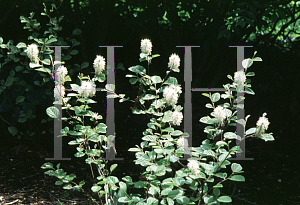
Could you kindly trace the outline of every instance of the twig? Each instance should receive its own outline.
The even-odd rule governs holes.
[[[6,205],[13,204],[19,201],[19,199],[16,199],[15,201],[3,204]]]

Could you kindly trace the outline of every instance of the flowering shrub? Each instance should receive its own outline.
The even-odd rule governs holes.
[[[95,75],[91,80],[89,76],[77,75],[82,85],[71,84],[72,89],[77,93],[69,93],[65,97],[64,83],[71,80],[67,69],[61,66],[55,71],[52,55],[47,63],[40,64],[38,46],[32,44],[27,47],[27,56],[31,59],[30,67],[40,71],[46,72],[53,77],[55,72],[58,80],[62,83],[53,89],[56,101],[62,98],[63,108],[73,115],[61,119],[65,121],[77,120],[61,130],[61,136],[71,135],[75,138],[68,144],[77,146],[75,157],[86,157],[85,161],[90,167],[95,166],[98,172],[97,181],[91,188],[93,192],[97,193],[102,204],[176,204],[213,204],[228,203],[232,201],[229,196],[220,196],[220,189],[224,187],[221,183],[227,180],[238,181],[245,181],[241,165],[237,163],[231,163],[228,159],[241,151],[238,146],[229,147],[231,139],[238,139],[237,134],[230,132],[225,132],[228,126],[236,126],[236,122],[246,125],[248,117],[239,122],[236,118],[236,103],[240,100],[229,89],[234,88],[239,92],[243,92],[244,87],[251,91],[249,81],[246,80],[246,76],[254,76],[253,72],[246,73],[239,71],[234,74],[234,80],[229,74],[228,78],[234,82],[223,86],[227,91],[221,97],[229,100],[230,103],[217,104],[220,98],[220,93],[204,94],[212,101],[206,106],[213,109],[212,118],[208,116],[200,118],[200,122],[208,124],[204,131],[208,136],[199,147],[189,147],[188,142],[188,134],[175,128],[181,124],[183,118],[181,105],[176,105],[182,91],[177,79],[171,76],[167,77],[170,72],[180,72],[180,57],[173,53],[169,59],[167,75],[163,81],[160,76],[149,76],[144,67],[139,65],[128,68],[135,75],[127,75],[131,84],[139,83],[150,88],[146,90],[143,86],[144,92],[138,100],[144,109],[134,109],[133,114],[148,114],[152,116],[147,124],[148,128],[143,132],[142,143],[128,150],[135,153],[136,158],[134,162],[144,167],[144,173],[145,181],[134,182],[130,176],[126,176],[121,179],[111,174],[118,165],[113,163],[108,169],[107,162],[103,156],[105,150],[113,146],[112,142],[113,136],[105,136],[107,126],[103,123],[98,124],[93,128],[84,124],[86,117],[92,121],[102,119],[101,115],[91,111],[88,104],[97,103],[91,99],[96,93],[96,81],[105,82],[105,58],[97,55],[94,63]],[[73,174],[67,175],[58,163],[55,169],[52,163],[43,163],[41,168],[48,169],[44,174],[57,177],[56,185],[64,185],[63,189],[72,189],[83,190],[84,180],[77,184],[73,180],[77,177]],[[267,141],[274,140],[272,133],[266,135],[269,123],[265,113],[257,122],[256,126],[247,130],[246,135],[239,138],[257,137]],[[151,55],[153,45],[149,39],[143,39],[141,45],[140,62],[147,61],[149,66],[153,58],[160,55]],[[261,61],[261,57],[254,57],[250,59],[245,59],[242,64],[246,71],[252,65],[253,61]],[[113,92],[113,97],[121,98],[120,103],[129,99],[123,94],[115,94],[109,85],[102,91]],[[53,118],[57,118],[59,112],[55,106],[47,108],[47,114]],[[145,190],[145,194],[128,193],[129,187],[132,187]],[[73,97],[83,104],[79,106],[73,106],[70,100]],[[189,155],[188,162],[184,163],[180,161],[184,154]],[[228,175],[224,170],[229,164],[232,172]],[[147,100],[150,104],[149,108],[144,107]],[[182,166],[178,170],[175,165]],[[52,66],[52,70],[45,67]],[[90,196],[95,203],[99,203]]]
[[[144,175],[147,181],[133,182],[130,176],[123,177],[121,180],[111,174],[118,164],[111,165],[109,172],[105,167],[105,160],[101,159],[105,149],[112,146],[109,137],[100,134],[105,132],[106,125],[102,123],[93,128],[81,126],[81,130],[70,130],[66,126],[62,131],[63,135],[81,132],[80,137],[68,144],[79,145],[75,156],[80,157],[87,155],[86,163],[96,165],[99,173],[98,182],[91,187],[92,191],[98,193],[100,198],[104,194],[106,204],[175,204],[213,204],[228,203],[232,201],[229,196],[220,196],[220,189],[225,180],[244,181],[242,168],[240,164],[232,163],[227,159],[242,151],[237,146],[229,147],[230,139],[237,139],[237,134],[230,132],[224,132],[231,121],[236,122],[236,106],[233,102],[237,101],[231,91],[224,92],[223,99],[233,99],[233,101],[216,106],[216,102],[221,98],[214,97],[219,95],[208,95],[212,102],[210,106],[214,111],[210,114],[215,118],[204,117],[199,120],[209,125],[204,130],[214,139],[220,139],[215,143],[211,143],[209,139],[203,140],[201,147],[188,147],[188,134],[173,128],[181,124],[183,117],[181,110],[184,109],[177,103],[181,90],[176,78],[170,77],[165,81],[158,76],[150,76],[146,74],[146,70],[141,66],[133,66],[128,69],[136,74],[125,76],[131,78],[129,82],[133,84],[138,82],[150,87],[150,93],[144,92],[139,99],[140,104],[144,106],[146,101],[150,102],[149,108],[144,110],[134,109],[133,114],[151,114],[151,118],[147,128],[143,133],[142,142],[134,148],[128,150],[136,153],[135,163],[145,167]],[[259,137],[266,141],[275,139],[269,134],[265,134],[269,123],[265,115],[257,121],[257,127],[247,130],[245,138],[250,137]],[[69,94],[86,102],[87,98],[93,96],[95,89],[93,82],[83,81],[77,95]],[[225,89],[236,88],[238,92],[242,92],[241,86],[250,86],[246,80],[246,75],[238,70],[232,84],[223,85]],[[141,41],[140,61],[151,61],[154,56],[150,56],[152,43],[147,39]],[[177,55],[172,54],[168,65],[171,71],[179,72],[180,60]],[[59,169],[55,170],[51,163],[45,163],[42,168],[51,170],[44,173],[60,178]],[[73,186],[70,185],[71,175],[65,175],[60,184],[66,183],[64,189],[79,188],[85,183]],[[96,119],[99,115],[87,110],[87,107],[81,107],[85,109],[77,113],[83,112],[86,114],[77,115],[77,119],[85,116]],[[140,194],[126,193],[130,186],[146,190],[146,194],[142,197]],[[246,69],[250,67],[248,62],[262,59],[256,58],[243,60],[243,65]],[[182,164],[179,160],[186,154],[190,156],[187,165]],[[92,142],[96,142],[102,145],[97,149],[91,149],[88,144]],[[226,172],[221,171],[231,164],[232,173],[228,176]],[[71,105],[66,104],[69,98],[64,98],[65,107],[62,109],[72,109]],[[124,94],[118,95],[114,93],[115,97],[122,98],[121,102],[126,101]],[[182,168],[174,171],[174,163],[180,164]],[[100,55],[94,61],[105,60]],[[71,88],[77,88],[73,84]],[[68,176],[68,181],[64,178]],[[98,67],[94,66],[96,71]]]

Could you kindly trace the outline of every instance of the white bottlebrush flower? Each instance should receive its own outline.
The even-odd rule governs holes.
[[[99,55],[97,55],[95,60],[94,61],[93,66],[95,70],[95,74],[96,76],[101,74],[105,69],[106,61],[105,63],[105,58]]]
[[[189,169],[190,169],[193,174],[198,175],[200,173],[199,166],[198,162],[195,160],[190,160],[188,164],[187,165]]]
[[[151,55],[152,49],[152,44],[150,40],[148,39],[145,39],[141,40],[141,45],[140,49],[141,47],[141,52],[145,54]]]
[[[177,140],[177,144],[178,148],[182,148],[184,149],[184,153],[187,154],[192,155],[191,152],[191,148],[189,147],[187,138],[181,137]]]
[[[266,129],[267,130],[270,123],[269,124],[268,118],[267,118],[263,116],[264,117],[260,117],[256,124],[257,125],[256,132],[256,136],[258,136],[264,133],[265,133]]]
[[[37,64],[39,63],[38,56],[39,52],[38,48],[36,44],[32,44],[28,46],[26,52],[28,57],[29,57],[31,61],[37,63]]]
[[[222,108],[224,107],[219,106],[215,108],[214,111],[214,117],[215,117],[218,124],[223,124],[223,122],[226,117],[226,113],[224,109]]]
[[[102,117],[97,114],[99,113],[93,112],[92,117],[93,118],[97,120],[101,118]]]
[[[239,72],[235,72],[234,77],[234,82],[237,86],[237,91],[240,92],[242,91],[244,87],[244,83],[246,80],[246,76],[244,72],[242,71],[237,71]]]
[[[56,75],[56,79],[59,81],[63,81],[62,82],[63,85],[65,81],[65,77],[68,73],[68,71],[66,67],[62,66],[58,67],[58,68],[56,72],[58,75],[57,77]]]
[[[179,126],[182,121],[183,117],[182,113],[177,111],[174,111],[172,114],[171,121],[172,119],[173,124]]]
[[[179,147],[183,147],[187,148],[188,146],[188,142],[187,138],[181,137],[177,140],[177,146]]]
[[[78,90],[80,96],[84,98],[93,97],[95,95],[96,91],[96,86],[94,82],[92,81],[82,81],[81,87]]]
[[[65,76],[69,73],[68,72],[67,68],[61,65],[62,66],[58,67],[57,72],[64,76]]]
[[[176,54],[172,54],[170,58],[169,56],[169,60],[168,67],[171,69],[175,69],[179,68],[180,64],[180,59],[178,55]]]
[[[54,92],[54,96],[56,100],[58,100],[62,99],[65,95],[65,87],[62,85],[57,85],[56,87],[55,85]]]
[[[174,86],[176,85],[171,84],[171,85],[164,88],[163,95],[169,105],[175,105],[177,103],[178,99],[178,93],[182,93],[180,85]]]

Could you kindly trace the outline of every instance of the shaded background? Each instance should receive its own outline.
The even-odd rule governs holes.
[[[115,48],[115,64],[122,63],[126,70],[116,69],[116,92],[125,94],[134,100],[137,95],[139,86],[130,84],[125,76],[130,73],[128,67],[140,64],[146,67],[146,62],[139,63],[140,43],[141,39],[147,38],[151,40],[153,45],[153,54],[160,54],[160,57],[153,59],[150,69],[150,75],[165,76],[169,57],[173,52],[181,57],[180,74],[172,73],[178,80],[184,90],[183,74],[184,70],[184,49],[175,45],[201,45],[192,50],[193,88],[217,88],[230,81],[226,76],[236,71],[236,48],[229,48],[228,45],[252,45],[252,48],[245,48],[245,58],[251,58],[255,50],[257,56],[262,58],[263,62],[255,62],[249,69],[257,74],[251,78],[252,88],[257,95],[252,96],[246,95],[245,106],[245,115],[251,114],[247,124],[248,128],[254,126],[258,118],[266,111],[270,123],[268,131],[273,133],[275,141],[267,142],[256,139],[247,139],[246,144],[246,157],[255,159],[251,161],[239,161],[245,172],[246,183],[225,182],[222,194],[232,196],[233,204],[300,204],[300,196],[298,192],[300,186],[298,174],[300,155],[298,150],[299,138],[300,106],[299,90],[300,86],[299,50],[300,19],[299,2],[293,1],[228,1],[224,0],[208,1],[180,1],[176,0],[162,1],[117,0],[113,1],[88,0],[84,1],[36,1],[31,0],[15,1],[0,0],[0,37],[4,38],[4,43],[11,39],[15,46],[19,41],[28,44],[35,42],[27,39],[30,33],[23,29],[24,24],[20,23],[20,15],[28,17],[30,12],[35,12],[35,17],[41,24],[40,34],[47,28],[48,18],[39,14],[43,11],[43,3],[50,9],[53,2],[58,8],[58,14],[55,9],[51,17],[64,15],[59,36],[70,37],[75,28],[82,29],[82,34],[74,37],[81,43],[76,49],[80,52],[68,61],[68,70],[73,69],[75,63],[89,62],[90,66],[82,72],[86,75],[93,71],[92,63],[97,54],[106,57],[106,48],[99,48],[98,45],[122,45],[124,48]],[[1,170],[0,195],[8,202],[19,199],[28,204],[37,201],[45,200],[44,204],[53,202],[56,198],[74,200],[77,196],[68,195],[59,187],[54,187],[55,180],[43,175],[43,171],[40,167],[48,157],[53,157],[53,121],[41,124],[41,119],[48,119],[45,109],[53,104],[51,95],[34,104],[32,99],[41,99],[47,88],[53,90],[54,84],[50,82],[43,86],[34,85],[34,92],[25,92],[24,104],[14,104],[18,93],[11,87],[0,94],[1,136]],[[129,102],[119,103],[115,99],[116,139],[117,158],[123,158],[115,172],[118,177],[129,175],[138,181],[143,170],[132,161],[136,156],[126,151],[141,142],[142,133],[147,127],[148,118],[143,115],[132,115],[130,108],[134,105]],[[63,157],[72,157],[71,161],[62,162],[62,168],[69,173],[75,173],[79,178],[77,183],[85,177],[86,181],[85,189],[89,192],[92,182],[90,171],[82,159],[74,158],[75,148],[67,145],[71,138],[64,137]],[[203,132],[205,126],[198,121],[202,116],[209,115],[210,111],[204,106],[209,100],[199,92],[192,92],[193,118],[193,146],[198,146],[206,137]],[[94,98],[98,103],[91,108],[102,115],[105,124],[106,109],[105,92],[98,92]],[[6,80],[11,69],[28,59],[22,57],[21,62],[10,62],[1,67],[0,78]],[[38,117],[19,123],[20,111],[26,112],[29,108]],[[12,135],[7,129],[11,126],[16,126],[23,134]],[[24,79],[31,81],[35,76],[23,74]],[[184,98],[181,94],[178,105],[184,106]],[[3,102],[10,104],[10,109],[4,109]],[[74,84],[78,72],[72,78]],[[6,50],[2,49],[1,54],[5,55]],[[183,130],[183,122],[179,129]],[[34,131],[34,136],[28,135]],[[1,65],[4,60],[0,58]]]

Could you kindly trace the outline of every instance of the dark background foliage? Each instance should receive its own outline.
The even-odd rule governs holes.
[[[125,0],[113,0],[109,1],[91,0],[80,1],[72,0],[59,1],[51,0],[47,1],[33,0],[12,1],[0,0],[0,36],[6,42],[11,39],[15,46],[18,42],[33,43],[33,40],[27,40],[29,33],[20,22],[20,15],[28,17],[30,12],[34,12],[44,31],[49,20],[46,16],[39,16],[43,9],[43,2],[50,10],[52,2],[58,6],[58,13],[52,12],[53,17],[64,15],[64,20],[59,24],[63,27],[58,36],[69,37],[75,28],[81,29],[83,33],[75,38],[81,43],[78,47],[79,54],[68,61],[71,69],[75,63],[89,62],[90,66],[83,71],[86,75],[93,70],[92,63],[97,54],[106,57],[106,48],[99,48],[98,45],[122,45],[124,48],[115,48],[115,64],[122,63],[126,71],[116,69],[116,93],[124,93],[134,99],[138,90],[137,86],[132,86],[124,76],[129,73],[128,67],[139,64],[140,40],[146,38],[151,39],[153,46],[153,54],[161,54],[159,58],[154,58],[150,68],[150,74],[165,77],[169,55],[176,52],[181,58],[181,73],[171,75],[178,78],[179,83],[184,87],[183,75],[184,67],[184,50],[177,45],[200,45],[200,48],[193,48],[192,59],[193,77],[192,86],[197,88],[220,87],[229,81],[225,76],[236,71],[236,48],[229,48],[228,45],[252,45],[252,48],[245,48],[245,58],[251,58],[255,50],[264,61],[255,63],[250,68],[256,74],[251,83],[256,96],[246,96],[245,105],[245,114],[251,114],[248,126],[254,126],[259,116],[265,111],[271,123],[268,131],[274,132],[275,142],[265,142],[254,139],[246,140],[246,157],[253,157],[255,161],[240,161],[245,171],[246,182],[238,186],[238,191],[233,196],[233,200],[238,204],[297,204],[300,200],[299,195],[294,190],[299,190],[299,179],[294,172],[299,166],[294,160],[299,160],[300,156],[298,152],[299,134],[300,109],[299,102],[300,74],[299,63],[300,51],[299,47],[300,21],[299,2],[278,0],[274,1],[235,1],[225,0],[205,1],[193,0],[187,1],[171,0],[153,1]],[[10,142],[18,137],[21,144],[35,144],[32,149],[39,154],[46,150],[45,157],[52,157],[53,149],[52,121],[45,124],[40,123],[42,119],[47,119],[45,109],[51,105],[51,96],[41,97],[47,88],[53,88],[50,82],[44,86],[35,86],[32,93],[27,92],[24,107],[14,105],[14,100],[21,93],[11,93],[14,97],[0,93],[0,105],[5,101],[11,103],[13,107],[10,111],[1,111],[1,139]],[[115,108],[118,158],[125,158],[120,164],[119,176],[130,173],[138,179],[140,173],[133,173],[141,168],[131,163],[135,156],[126,150],[140,143],[141,133],[146,128],[147,116],[132,115],[130,107],[134,105],[128,102],[120,104],[115,100]],[[193,146],[198,146],[205,137],[203,133],[204,125],[200,124],[199,119],[210,112],[203,106],[209,101],[198,92],[193,93]],[[97,93],[95,100],[99,103],[93,108],[105,118],[105,93]],[[5,64],[0,70],[0,79],[6,79],[10,70],[27,60],[25,58],[18,62]],[[36,119],[31,119],[23,123],[17,122],[21,109],[26,113],[29,108],[37,115]],[[72,157],[75,152],[67,143],[70,139],[64,139],[64,157]],[[7,128],[14,125],[25,134],[12,137]],[[32,82],[33,76],[17,74],[20,78],[25,79],[34,86]],[[234,185],[229,183],[227,190],[223,190],[225,194],[231,195]],[[183,94],[179,100],[179,105],[184,105]],[[29,136],[25,131],[36,132],[34,136]],[[11,167],[7,166],[4,170],[6,174]],[[40,165],[45,162],[44,158],[40,158]],[[35,80],[43,80],[38,75]],[[13,183],[6,182],[6,187]],[[34,103],[33,99],[40,100]],[[4,59],[0,59],[2,65]]]

